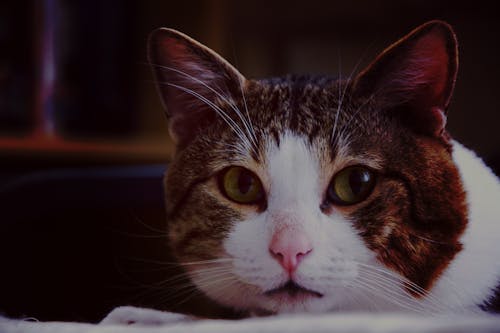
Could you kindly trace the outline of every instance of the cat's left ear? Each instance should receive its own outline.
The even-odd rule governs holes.
[[[441,21],[431,21],[417,28],[381,53],[372,64],[358,75],[354,82],[355,95],[370,98],[380,103],[381,108],[396,112],[398,117],[406,124],[421,133],[434,136],[439,136],[443,134],[446,121],[446,114],[455,84],[458,66],[458,50],[456,37],[450,25]]]
[[[184,34],[173,29],[161,28],[154,31],[150,36],[148,44],[148,56],[169,121],[170,134],[179,149],[188,145],[202,129],[210,125],[217,115],[217,108],[215,101],[222,100],[232,103],[232,97],[240,95],[246,80],[237,70],[224,59],[212,50]]]

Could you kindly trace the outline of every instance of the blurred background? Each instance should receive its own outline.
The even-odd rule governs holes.
[[[212,304],[186,286],[184,280],[167,280],[180,272],[171,264],[164,235],[164,220],[161,177],[172,154],[172,146],[166,130],[167,124],[146,58],[146,44],[149,31],[162,26],[178,29],[217,51],[249,78],[276,76],[292,73],[326,74],[346,77],[358,66],[359,71],[382,49],[428,19],[443,19],[453,24],[460,43],[460,71],[449,115],[448,129],[457,139],[475,150],[498,172],[500,167],[499,102],[496,85],[500,74],[498,21],[494,2],[418,1],[385,0],[381,1],[232,1],[228,0],[134,1],[2,0],[0,7],[0,311],[10,316],[35,317],[41,320],[65,320],[98,321],[114,306],[128,304],[208,315],[238,316]]]

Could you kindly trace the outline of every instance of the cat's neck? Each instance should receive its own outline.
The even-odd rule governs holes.
[[[495,294],[495,290],[500,282],[500,266],[498,246],[500,242],[500,181],[479,157],[459,143],[454,141],[453,146],[454,150],[453,155],[454,160],[459,169],[466,193],[469,212],[468,218],[468,224],[464,233],[461,238],[463,249],[450,264],[435,287],[432,293],[441,299],[446,301],[450,306],[460,308],[474,308],[493,298]]]

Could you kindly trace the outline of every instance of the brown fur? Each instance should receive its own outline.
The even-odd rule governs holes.
[[[165,178],[165,185],[171,245],[180,263],[224,256],[222,242],[234,223],[239,223],[259,209],[233,203],[221,194],[214,180],[218,173],[226,167],[239,162],[256,173],[266,164],[264,150],[268,139],[279,145],[280,135],[286,131],[308,138],[310,145],[322,153],[325,188],[335,172],[350,160],[364,161],[377,171],[377,185],[368,199],[356,205],[335,208],[351,220],[369,249],[375,252],[379,261],[424,288],[429,289],[461,248],[458,239],[465,227],[467,211],[464,191],[451,156],[450,136],[444,130],[444,113],[448,106],[456,74],[456,43],[450,28],[443,23],[433,22],[415,31],[386,51],[352,82],[340,81],[325,77],[292,76],[263,80],[242,80],[242,76],[206,48],[170,30],[158,31],[150,40],[150,57],[153,64],[174,64],[181,70],[196,75],[185,61],[196,61],[198,67],[205,67],[214,77],[215,89],[221,89],[240,110],[248,109],[248,116],[256,132],[255,150],[245,155],[226,146],[240,141],[226,123],[210,109],[185,92],[162,86],[160,82],[181,82],[188,87],[206,94],[242,128],[244,123],[231,110],[230,105],[203,86],[162,68],[154,69],[173,124],[173,133],[178,139],[178,150]],[[431,65],[437,68],[444,61],[445,70],[436,75],[415,67],[416,59],[410,58],[431,54],[435,48],[439,56]],[[332,213],[332,205],[326,199],[320,206],[326,214]],[[432,50],[426,49],[421,39],[435,44]],[[412,67],[410,72],[400,68],[406,60]],[[196,109],[195,115],[185,116],[191,107]],[[159,45],[170,45],[161,52],[157,51]],[[412,75],[418,76],[418,82],[412,82]]]

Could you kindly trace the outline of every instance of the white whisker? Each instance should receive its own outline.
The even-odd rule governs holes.
[[[243,88],[240,81],[240,89],[241,89],[247,113],[248,122],[244,117],[233,101],[229,99],[221,93],[210,86],[205,82],[185,72],[178,69],[167,66],[160,65],[154,64],[150,65],[163,69],[172,71],[182,75],[202,85],[213,93],[224,102],[227,103],[239,118],[243,124],[247,133],[245,136],[248,140],[249,137],[252,142],[249,148],[255,150],[256,145],[256,141],[252,126],[247,123],[250,121],[245,97],[243,93]]]
[[[421,314],[428,315],[432,313],[424,308],[422,309],[414,306],[415,305],[403,298],[402,300],[401,295],[403,294],[399,294],[393,290],[383,286],[378,285],[369,280],[365,280],[361,278],[356,278],[356,286],[363,289],[368,292],[376,296],[382,297],[388,301],[402,308]]]
[[[377,284],[379,286],[384,286],[390,289],[400,289],[406,298],[411,299],[411,300],[420,304],[419,301],[412,296],[407,294],[403,289],[403,287],[407,287],[408,289],[412,289],[407,285],[401,285],[398,280],[392,280],[380,275],[375,274],[372,272],[367,272],[363,272],[366,274],[365,278],[372,282]],[[412,290],[414,292],[423,299],[425,298],[426,303],[425,307],[429,307],[436,312],[442,312],[443,310],[448,308],[444,303],[434,301],[432,297],[425,297],[429,294],[425,294]]]
[[[343,93],[341,96],[342,76],[341,65],[341,61],[340,50],[338,55],[339,59],[339,65],[338,63],[339,69],[338,67],[339,72],[338,87],[338,94],[340,99],[338,102],[337,113],[336,111],[335,117],[334,124],[332,132],[332,138],[334,138],[336,133],[337,126],[339,115],[340,114],[343,101]]]
[[[339,56],[339,85],[338,83],[339,89],[339,99],[337,112],[335,116],[334,128],[332,132],[332,137],[334,140],[334,145],[338,143],[335,136],[338,119],[345,96],[348,88],[353,76],[357,71],[363,59],[365,58],[367,51],[371,45],[367,47],[351,71],[345,83],[344,84],[344,88],[341,94],[340,93],[340,89],[342,82],[341,72],[340,57],[340,53]]]
[[[233,261],[233,259],[231,258],[218,258],[216,259],[205,260],[186,262],[182,262],[181,265],[198,265],[210,263],[224,263]]]
[[[250,135],[255,147],[257,147],[257,139],[254,127],[253,128],[253,124],[251,120],[246,99],[244,92],[243,86],[240,80],[239,84],[242,97],[244,104],[246,115],[248,120],[248,124],[250,129]],[[257,153],[256,150],[255,153]]]
[[[378,272],[383,273],[396,279],[400,281],[403,281],[409,285],[410,285],[415,288],[415,289],[424,293],[428,293],[427,292],[426,290],[415,283],[409,280],[402,276],[398,275],[395,273],[389,270],[370,265],[357,262],[356,264],[361,267],[364,267],[373,272]]]
[[[206,104],[214,110],[226,123],[234,132],[242,142],[244,142],[250,150],[252,146],[248,140],[244,133],[234,120],[230,117],[218,106],[200,94],[192,90],[182,86],[167,82],[163,83],[160,82],[160,84],[165,84],[174,87],[183,91],[197,98]]]
[[[336,144],[338,143],[337,138],[342,137],[345,133],[345,131],[349,130],[349,127],[351,123],[356,117],[363,109],[369,102],[371,102],[374,96],[372,96],[369,98],[360,105],[352,115],[346,123],[342,126],[340,134],[335,138],[334,144]]]
[[[186,302],[190,299],[197,294],[202,294],[202,288],[210,287],[211,290],[215,290],[212,286],[216,285],[219,288],[225,289],[231,286],[227,282],[233,282],[235,279],[233,275],[229,272],[225,272],[214,275],[209,275],[200,280],[197,281],[196,285],[191,284],[175,290],[175,293],[171,299],[182,297],[184,300],[176,302],[177,305]],[[221,284],[221,282],[225,282],[226,283]]]
[[[450,309],[448,305],[444,303],[440,300],[435,297],[428,291],[418,285],[410,280],[402,276],[400,276],[388,270],[380,268],[365,264],[358,263],[361,272],[369,275],[373,278],[377,278],[380,282],[382,279],[385,283],[396,284],[400,284],[404,287],[418,295],[424,298],[429,305],[434,306],[437,311],[441,311]]]

